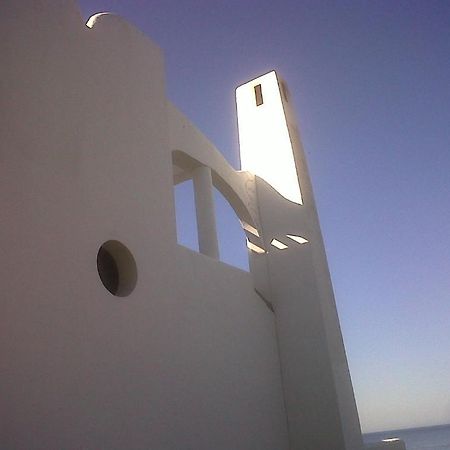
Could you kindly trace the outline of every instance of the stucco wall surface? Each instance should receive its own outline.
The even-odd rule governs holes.
[[[0,125],[0,195],[1,277],[0,318],[0,448],[11,449],[284,449],[288,446],[273,314],[255,293],[251,275],[177,245],[173,196],[172,161],[162,54],[143,34],[116,16],[101,16],[91,30],[85,26],[73,1],[4,1],[0,3],[0,87],[2,118]],[[100,245],[112,238],[125,244],[135,257],[138,277],[136,287],[127,298],[114,297],[104,288],[97,273],[96,258]]]

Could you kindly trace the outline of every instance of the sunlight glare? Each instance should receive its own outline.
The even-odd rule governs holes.
[[[302,204],[302,199],[294,157],[292,144],[287,123],[279,84],[276,73],[272,71],[237,88],[236,93],[241,164],[241,170],[250,172],[264,179],[285,198],[298,204]]]

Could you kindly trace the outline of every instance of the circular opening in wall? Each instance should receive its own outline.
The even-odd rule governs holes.
[[[123,297],[127,296],[134,290],[137,280],[137,269],[135,260],[128,248],[118,241],[114,240],[110,240],[101,245],[97,255],[97,268],[99,276],[105,288],[112,294],[116,296]]]

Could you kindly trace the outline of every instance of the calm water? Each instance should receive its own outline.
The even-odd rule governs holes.
[[[364,443],[370,443],[376,442],[391,437],[398,437],[404,441],[408,450],[450,450],[450,424],[431,427],[406,429],[402,430],[396,430],[374,433],[364,434]]]

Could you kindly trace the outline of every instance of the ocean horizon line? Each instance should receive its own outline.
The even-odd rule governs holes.
[[[371,431],[363,432],[362,435],[364,436],[377,434],[384,433],[389,433],[402,432],[414,430],[431,429],[436,429],[441,428],[450,427],[450,423],[445,423],[441,424],[427,425],[412,427],[402,428],[388,429],[375,431]]]

